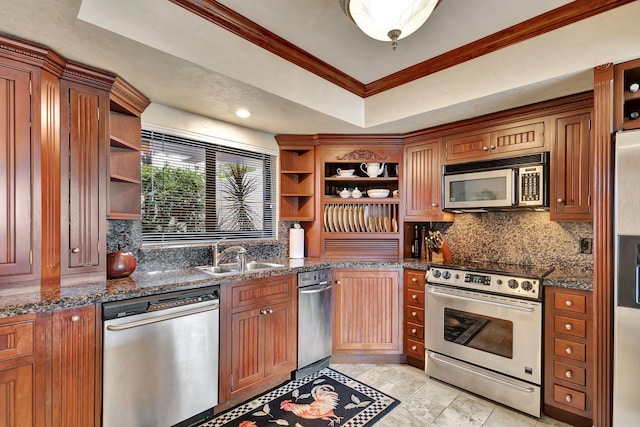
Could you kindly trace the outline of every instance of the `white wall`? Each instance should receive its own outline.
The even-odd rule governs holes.
[[[152,103],[147,108],[142,115],[142,128],[182,137],[203,141],[208,141],[226,146],[278,156],[278,147],[274,135],[250,129],[180,110],[160,104]]]

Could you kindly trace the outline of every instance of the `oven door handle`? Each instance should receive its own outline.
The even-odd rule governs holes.
[[[450,293],[439,292],[430,288],[427,293],[431,295],[448,297],[449,298],[482,303],[510,309],[525,312],[534,312],[536,308],[532,307],[522,307],[498,302],[490,301],[462,296],[449,294]]]
[[[520,391],[528,393],[532,393],[536,390],[532,387],[523,387],[492,376],[472,369],[437,357],[436,354],[429,352],[428,355],[429,358],[435,361],[449,365],[457,369],[463,370],[467,372],[484,378],[501,384]]]

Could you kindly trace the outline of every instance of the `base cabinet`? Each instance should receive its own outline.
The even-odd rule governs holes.
[[[422,270],[404,270],[404,330],[403,336],[404,340],[404,351],[409,363],[414,366],[424,369],[425,355],[424,347],[425,311],[425,301],[424,297],[425,287],[425,276],[426,272]]]
[[[96,406],[96,402],[100,402],[97,379],[100,372],[97,365],[99,351],[96,335],[96,306],[86,306],[48,313],[47,327],[50,328],[51,344],[51,353],[50,369],[47,373],[50,384],[50,396],[47,400],[51,402],[51,426],[77,427],[100,426],[99,410]]]
[[[593,356],[592,327],[592,292],[570,289],[547,287],[545,291],[545,353],[544,410],[547,415],[575,426],[591,426],[593,413]]]
[[[221,290],[221,301],[228,301],[221,323],[220,386],[220,405],[215,409],[218,411],[269,388],[289,378],[292,371],[296,369],[297,312],[296,305],[297,290],[295,275],[281,276],[237,283],[223,286]]]
[[[334,286],[333,313],[333,356],[354,354],[361,355],[389,355],[402,354],[402,340],[400,324],[400,299],[401,291],[398,270],[372,269],[335,269],[333,273]]]

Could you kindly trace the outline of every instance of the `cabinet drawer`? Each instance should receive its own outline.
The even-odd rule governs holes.
[[[420,309],[415,307],[406,306],[405,309],[405,320],[408,322],[414,323],[422,325],[424,324],[424,309]]]
[[[554,341],[554,355],[569,358],[583,362],[586,361],[586,346],[583,344],[567,340],[560,339],[556,338]]]
[[[34,336],[35,324],[35,320],[4,324],[0,324],[0,361],[1,361],[34,353],[35,338]]]
[[[567,334],[576,336],[581,337],[586,337],[586,320],[577,319],[561,316],[556,315],[554,318],[554,328],[555,332]]]
[[[571,406],[572,407],[584,411],[586,408],[586,394],[582,392],[575,390],[555,384],[553,386],[553,397],[555,401],[563,405]]]
[[[425,282],[425,276],[426,272],[422,271],[405,271],[405,287],[414,289],[419,290],[424,290]]]
[[[255,305],[262,305],[269,302],[281,299],[287,299],[294,298],[296,293],[295,279],[293,275],[287,275],[274,278],[265,279],[242,283],[233,286],[232,295],[232,304],[233,308],[244,308]]]
[[[420,325],[408,322],[405,325],[406,336],[411,339],[420,341],[424,342],[424,327]]]
[[[560,362],[556,361],[554,363],[554,376],[555,378],[574,383],[579,385],[586,386],[586,371],[584,368]]]
[[[412,289],[407,288],[405,291],[405,303],[409,306],[420,308],[424,308],[424,291],[420,291]]]
[[[578,313],[586,313],[586,297],[583,295],[579,295],[562,292],[556,292],[554,296],[554,309],[559,310],[570,311]]]
[[[409,339],[407,339],[406,342],[405,354],[410,355],[416,358],[423,359],[425,355],[424,352],[424,344],[420,342]]]

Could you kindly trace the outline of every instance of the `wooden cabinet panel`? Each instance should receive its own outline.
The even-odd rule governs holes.
[[[507,153],[515,155],[526,154],[520,152],[534,152],[543,151],[545,144],[544,133],[545,125],[543,121],[536,122],[519,125],[508,125],[503,128],[493,131],[491,137],[491,143],[490,147],[493,154],[500,154]]]
[[[405,147],[405,192],[404,196],[405,206],[405,220],[412,221],[438,220],[443,217],[441,206],[442,197],[441,192],[442,185],[441,176],[440,148],[441,139],[434,140]]]
[[[97,351],[96,330],[96,308],[91,306],[53,312],[51,316],[52,346],[51,377],[52,426],[86,427],[94,425],[96,416],[95,409],[96,377],[99,373],[96,364]]]
[[[105,206],[106,182],[106,128],[105,117],[107,92],[63,80],[61,83],[62,95],[62,131],[63,135],[61,147],[62,179],[61,198],[64,202],[61,207],[61,275],[105,271],[106,251],[106,210]]]
[[[554,316],[554,328],[555,332],[578,336],[579,337],[586,337],[586,320],[574,319],[569,317],[559,316]]]
[[[268,388],[278,382],[290,377],[290,373],[296,368],[297,344],[297,315],[296,302],[297,292],[295,275],[285,275],[224,285],[221,289],[221,301],[226,302],[221,319],[220,386],[220,404],[218,408],[226,408]]]
[[[553,306],[554,310],[560,310],[567,311],[584,314],[586,313],[587,301],[586,295],[580,294],[574,294],[566,292],[561,291],[557,291],[552,293],[553,297]]]
[[[35,321],[29,320],[27,321],[0,325],[0,361],[8,360],[13,358],[32,354],[35,350]]]
[[[578,391],[565,387],[558,385],[553,385],[553,392],[554,400],[558,403],[565,405],[567,405],[582,411],[586,410],[586,397],[585,393]]]
[[[462,136],[453,136],[445,139],[446,155],[446,160],[474,160],[486,157],[490,151],[490,146],[491,134],[488,132],[478,133],[478,134]]]
[[[398,271],[382,270],[339,269],[334,271],[334,293],[333,350],[334,354],[399,354],[401,350],[400,321],[399,313],[400,293]]]
[[[586,346],[583,344],[561,339],[556,338],[554,341],[554,354],[557,356],[565,357],[573,359],[580,361],[586,361]]]
[[[584,368],[556,361],[553,366],[554,378],[570,382],[584,386],[586,383],[586,371]]]
[[[35,425],[34,408],[35,404],[33,383],[34,383],[34,364],[28,364],[2,370],[0,368],[0,409],[0,425],[8,427],[27,427]]]
[[[0,282],[15,280],[17,275],[25,275],[27,280],[32,272],[31,256],[36,256],[35,261],[39,261],[39,254],[32,252],[34,239],[34,219],[32,209],[32,198],[38,198],[39,194],[33,193],[32,158],[33,142],[31,132],[31,98],[30,93],[31,73],[0,64],[0,129],[4,130],[0,134]]]
[[[556,117],[555,122],[555,145],[551,157],[550,208],[550,219],[558,221],[564,220],[577,221],[590,221],[592,217],[590,198],[591,194],[591,142],[590,133],[591,113],[587,113]]]

